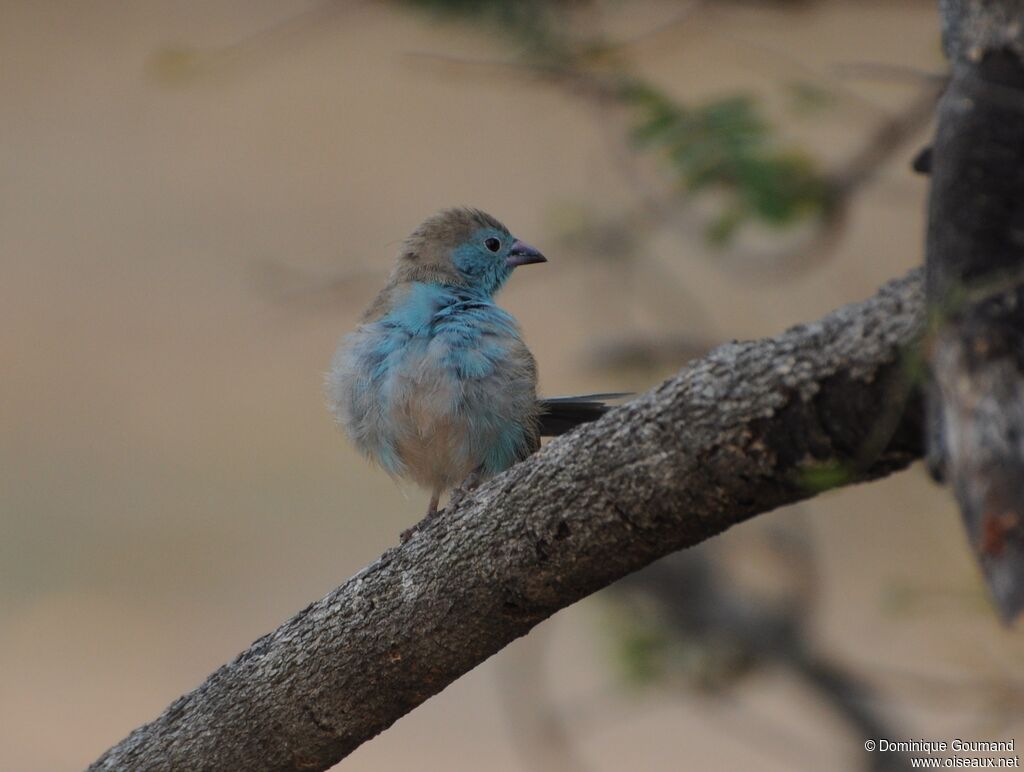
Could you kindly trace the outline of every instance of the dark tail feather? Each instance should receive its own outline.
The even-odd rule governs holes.
[[[605,414],[611,407],[604,401],[631,396],[631,393],[599,393],[568,397],[560,397],[539,399],[541,409],[540,422],[540,434],[544,437],[558,436],[566,433],[578,425],[596,420]]]

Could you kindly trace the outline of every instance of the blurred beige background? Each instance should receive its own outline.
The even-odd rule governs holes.
[[[684,331],[698,319],[715,339],[766,335],[859,298],[920,261],[925,182],[906,170],[914,143],[877,177],[858,200],[840,246],[826,262],[784,283],[744,282],[717,268],[697,239],[662,233],[649,242],[650,257],[690,290],[671,317],[653,321],[635,301],[616,305],[617,273],[562,246],[559,213],[580,207],[609,214],[634,201],[593,108],[556,90],[474,73],[452,74],[409,57],[415,51],[501,59],[507,52],[493,35],[377,3],[346,3],[262,37],[260,33],[312,8],[310,3],[256,0],[41,2],[0,2],[0,362],[0,769],[45,772],[78,769],[265,632],[375,558],[425,507],[421,491],[402,491],[348,448],[324,409],[320,382],[334,347],[383,280],[400,238],[440,206],[468,203],[491,211],[550,256],[551,264],[517,274],[503,296],[537,355],[546,394],[653,386],[656,376],[617,376],[585,367],[590,342],[655,327]],[[951,500],[916,468],[880,484],[832,493],[809,506],[808,522],[823,566],[818,634],[871,679],[915,737],[1007,739],[1021,729],[1021,706],[961,698],[961,684],[1009,682],[1024,664],[1020,636],[1003,631],[984,602]],[[734,706],[686,695],[621,689],[602,633],[600,600],[591,600],[542,625],[539,651],[555,705],[591,707],[572,739],[591,769],[680,769],[684,755],[701,769],[852,769],[864,752],[799,690],[769,672],[744,687]],[[877,62],[941,71],[935,10],[930,2],[825,2],[782,12],[763,7],[729,7],[635,55],[638,67],[683,100],[744,88],[777,99],[780,83],[849,62]],[[346,769],[527,770],[507,726],[497,669],[510,654],[499,654],[342,763]],[[788,127],[824,163],[841,161],[883,114],[906,103],[914,89],[896,78],[850,84],[877,112],[849,100]],[[641,29],[666,15],[670,3],[640,2],[618,11],[622,30]],[[935,699],[904,699],[898,683],[910,673],[952,685]],[[193,78],[174,69],[177,45],[211,52]],[[666,292],[655,275],[637,277],[639,292]],[[339,276],[348,278],[337,293],[316,291]],[[755,717],[769,717],[785,731],[774,736]]]

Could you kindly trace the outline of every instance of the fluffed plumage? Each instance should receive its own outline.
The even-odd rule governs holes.
[[[461,208],[442,211],[425,221],[404,243],[389,281],[365,313],[357,330],[345,338],[334,357],[326,383],[330,406],[340,424],[362,452],[394,476],[408,478],[433,491],[429,513],[435,512],[440,494],[471,477],[487,478],[503,471],[536,449],[542,434],[561,434],[576,424],[597,418],[607,409],[599,399],[608,395],[538,401],[536,396],[537,368],[513,318],[492,300],[516,266],[547,261],[540,252],[512,236],[504,224],[480,210]]]

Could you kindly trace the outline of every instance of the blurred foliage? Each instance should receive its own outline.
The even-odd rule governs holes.
[[[613,601],[608,608],[616,664],[628,683],[637,687],[664,683],[702,692],[719,692],[737,683],[762,662],[787,659],[789,649],[802,647],[802,621],[805,610],[809,554],[802,543],[797,550],[766,535],[744,545],[733,539],[734,553],[718,544],[706,544],[670,555],[618,582],[605,597]],[[736,560],[755,578],[751,588],[736,567]]]
[[[622,100],[634,108],[637,120],[633,135],[637,146],[662,150],[684,192],[695,193],[717,190],[728,194],[727,203],[708,229],[707,236],[712,243],[723,244],[729,241],[739,226],[752,219],[777,227],[789,225],[803,218],[821,215],[828,208],[830,196],[828,183],[818,172],[810,158],[796,151],[778,149],[771,128],[761,115],[752,97],[744,95],[725,97],[691,107],[682,106],[651,85],[634,80],[621,90]]]
[[[584,30],[595,28],[593,11],[602,5],[594,0],[524,0],[512,3],[495,0],[399,0],[401,5],[441,20],[473,24],[514,50],[516,69],[529,72],[574,94],[624,112],[634,148],[659,157],[676,192],[685,197],[698,197],[712,205],[704,235],[712,245],[726,246],[742,226],[752,223],[781,228],[814,219],[825,220],[834,209],[836,191],[809,156],[795,149],[783,147],[756,100],[748,95],[732,95],[693,104],[684,104],[659,87],[632,72],[623,51],[630,46]],[[279,37],[319,23],[336,4],[325,3],[219,50],[168,46],[147,63],[151,77],[166,86],[181,85],[239,61],[254,47],[264,48]],[[789,96],[794,110],[809,112],[828,106],[829,92],[810,84],[800,83],[789,86]]]
[[[502,0],[402,0],[405,5],[432,13],[438,17],[487,25],[511,40],[526,47],[533,55],[539,54],[549,61],[561,58],[568,50],[568,44],[565,38],[566,24],[563,12],[575,4],[564,0],[517,0],[513,3]]]
[[[665,669],[665,655],[671,641],[668,631],[654,625],[646,626],[631,623],[619,625],[614,639],[614,660],[619,666],[626,681],[632,685],[643,686],[659,680],[663,677]]]
[[[523,62],[545,77],[582,94],[590,93],[627,111],[634,147],[662,157],[677,191],[688,196],[703,195],[716,205],[704,234],[712,245],[726,246],[744,224],[755,223],[782,228],[810,219],[827,217],[835,200],[832,186],[807,154],[781,147],[774,130],[751,95],[732,95],[693,105],[682,104],[660,88],[629,71],[614,42],[602,39],[574,40],[573,13],[597,5],[583,0],[500,2],[496,0],[402,0],[405,5],[429,11],[442,18],[484,25],[522,49]],[[795,107],[807,111],[824,107],[829,99],[826,91],[801,83],[791,89]]]
[[[718,693],[732,686],[750,671],[755,664],[752,655],[726,636],[709,636],[689,635],[674,629],[656,610],[638,614],[632,609],[627,620],[621,620],[613,634],[613,660],[627,685],[638,688],[654,687],[674,684],[703,693]]]

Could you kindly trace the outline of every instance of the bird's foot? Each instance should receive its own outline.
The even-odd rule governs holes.
[[[402,531],[400,535],[400,543],[404,544],[421,528],[437,517],[439,513],[438,506],[441,492],[439,488],[433,492],[425,517],[420,521],[409,528]]]
[[[458,506],[466,495],[476,489],[480,485],[482,478],[478,470],[470,473],[460,486],[453,491],[445,508],[445,512]]]

